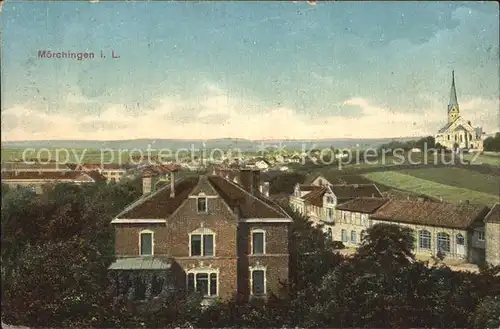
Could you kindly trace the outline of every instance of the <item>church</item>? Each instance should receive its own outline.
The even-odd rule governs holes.
[[[448,121],[446,125],[439,130],[435,137],[435,142],[448,149],[455,150],[470,150],[483,151],[483,140],[484,134],[481,127],[472,127],[471,121],[467,121],[460,115],[459,106],[457,99],[455,84],[454,71],[452,71],[452,81],[450,94],[450,98],[447,111]]]

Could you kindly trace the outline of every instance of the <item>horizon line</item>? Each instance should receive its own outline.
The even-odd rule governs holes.
[[[254,141],[300,141],[309,140],[313,141],[330,140],[359,140],[402,139],[415,138],[434,137],[430,135],[423,135],[421,136],[414,136],[376,137],[363,138],[349,137],[315,138],[310,139],[302,138],[278,138],[256,139],[225,137],[205,139],[195,138],[146,138],[124,139],[117,139],[113,140],[103,139],[50,139],[28,140],[2,140],[0,144],[9,143],[36,142],[107,142],[123,142],[147,140],[162,141],[199,141],[201,142],[221,140],[241,140],[253,142]]]

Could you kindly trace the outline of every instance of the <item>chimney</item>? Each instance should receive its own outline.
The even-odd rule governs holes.
[[[240,170],[240,184],[247,192],[252,193],[253,187],[253,173],[251,169],[247,168],[244,168]]]
[[[260,170],[258,169],[254,169],[252,175],[252,193],[255,193],[259,191],[260,181]]]
[[[174,171],[171,171],[170,176],[170,198],[174,198],[175,196],[175,176]]]
[[[260,185],[260,193],[267,197],[269,197],[270,186],[269,182],[264,182],[264,183]]]
[[[152,183],[153,178],[151,174],[149,173],[143,175],[142,181],[143,185],[142,183],[143,196],[152,192],[152,187],[153,181]]]

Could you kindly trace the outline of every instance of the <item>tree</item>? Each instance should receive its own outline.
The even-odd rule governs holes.
[[[381,224],[377,224],[362,232],[362,242],[355,255],[353,260],[363,263],[369,263],[384,271],[392,271],[396,269],[410,264],[415,261],[415,257],[412,251],[415,242],[414,236],[414,232],[409,228],[396,225]]]
[[[140,196],[137,182],[131,181],[122,184],[77,186],[68,184],[59,184],[42,195],[38,195],[24,189],[10,191],[2,195],[2,318],[8,323],[50,327],[95,326],[104,319],[111,303],[106,296],[107,280],[107,269],[114,257],[114,231],[110,223],[111,219],[128,204]]]
[[[475,329],[494,328],[500,328],[500,296],[498,295],[494,297],[487,297],[482,300],[478,306],[471,320]]]
[[[485,151],[489,151],[500,152],[500,132],[497,132],[494,137],[489,137],[485,139],[483,143],[483,147]]]

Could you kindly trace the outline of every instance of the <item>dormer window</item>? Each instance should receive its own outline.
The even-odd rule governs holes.
[[[207,198],[205,197],[198,197],[197,200],[197,212],[200,213],[206,213],[207,211]]]

